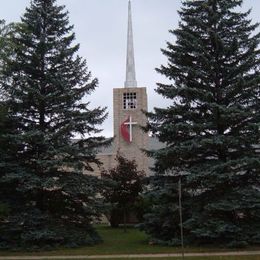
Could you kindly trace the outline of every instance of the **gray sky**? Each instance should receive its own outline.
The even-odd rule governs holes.
[[[86,59],[89,69],[94,77],[99,78],[99,87],[89,98],[93,107],[100,106],[108,106],[109,117],[103,125],[103,135],[109,136],[113,136],[113,129],[112,88],[123,87],[125,79],[126,44],[127,22],[127,6],[128,0],[57,0],[58,4],[65,5],[67,10],[69,11],[70,23],[74,25],[74,30],[76,34],[76,43],[80,43],[80,55]],[[181,0],[132,0],[132,8],[134,40],[136,72],[138,86],[143,87],[147,87],[148,99],[148,110],[166,105],[166,101],[154,92],[156,86],[156,82],[162,82],[166,79],[154,71],[155,68],[167,62],[159,50],[166,47],[166,41],[173,41],[173,37],[167,31],[177,27],[179,18],[177,12],[181,4]],[[0,0],[1,5],[0,12],[0,19],[5,19],[7,22],[18,21],[23,13],[26,7],[29,6],[30,0]],[[253,22],[260,22],[259,16],[260,4],[260,0],[244,0],[243,11],[252,8],[251,15]]]

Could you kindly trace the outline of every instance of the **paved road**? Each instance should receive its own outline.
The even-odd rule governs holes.
[[[110,255],[88,255],[60,256],[0,256],[0,260],[46,260],[59,259],[63,260],[70,259],[99,259],[122,258],[151,258],[170,257],[172,258],[177,257],[181,257],[181,254],[177,254],[173,253],[175,254],[138,254]],[[227,252],[205,253],[185,253],[185,256],[233,256],[254,255],[260,255],[260,251],[238,251],[236,252]]]

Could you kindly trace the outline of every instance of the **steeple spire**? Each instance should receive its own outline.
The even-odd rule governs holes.
[[[127,43],[127,51],[126,70],[126,76],[125,87],[137,87],[137,83],[136,79],[135,70],[134,50],[133,37],[132,22],[131,5],[131,1],[129,0],[128,5],[128,24]]]

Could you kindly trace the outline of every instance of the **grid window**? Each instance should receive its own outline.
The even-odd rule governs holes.
[[[123,108],[126,109],[136,109],[137,107],[137,100],[136,96],[137,96],[135,92],[130,92],[132,93],[123,93]]]

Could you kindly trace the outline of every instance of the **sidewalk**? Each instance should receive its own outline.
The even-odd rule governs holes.
[[[59,259],[63,260],[68,259],[96,259],[125,258],[151,258],[170,257],[172,258],[181,257],[181,254],[178,254],[174,253],[172,254],[137,254],[109,255],[88,255],[58,256],[0,256],[0,260],[46,260]],[[235,252],[227,252],[205,253],[185,253],[185,256],[217,256],[233,256],[254,255],[260,255],[260,251],[239,251]]]

